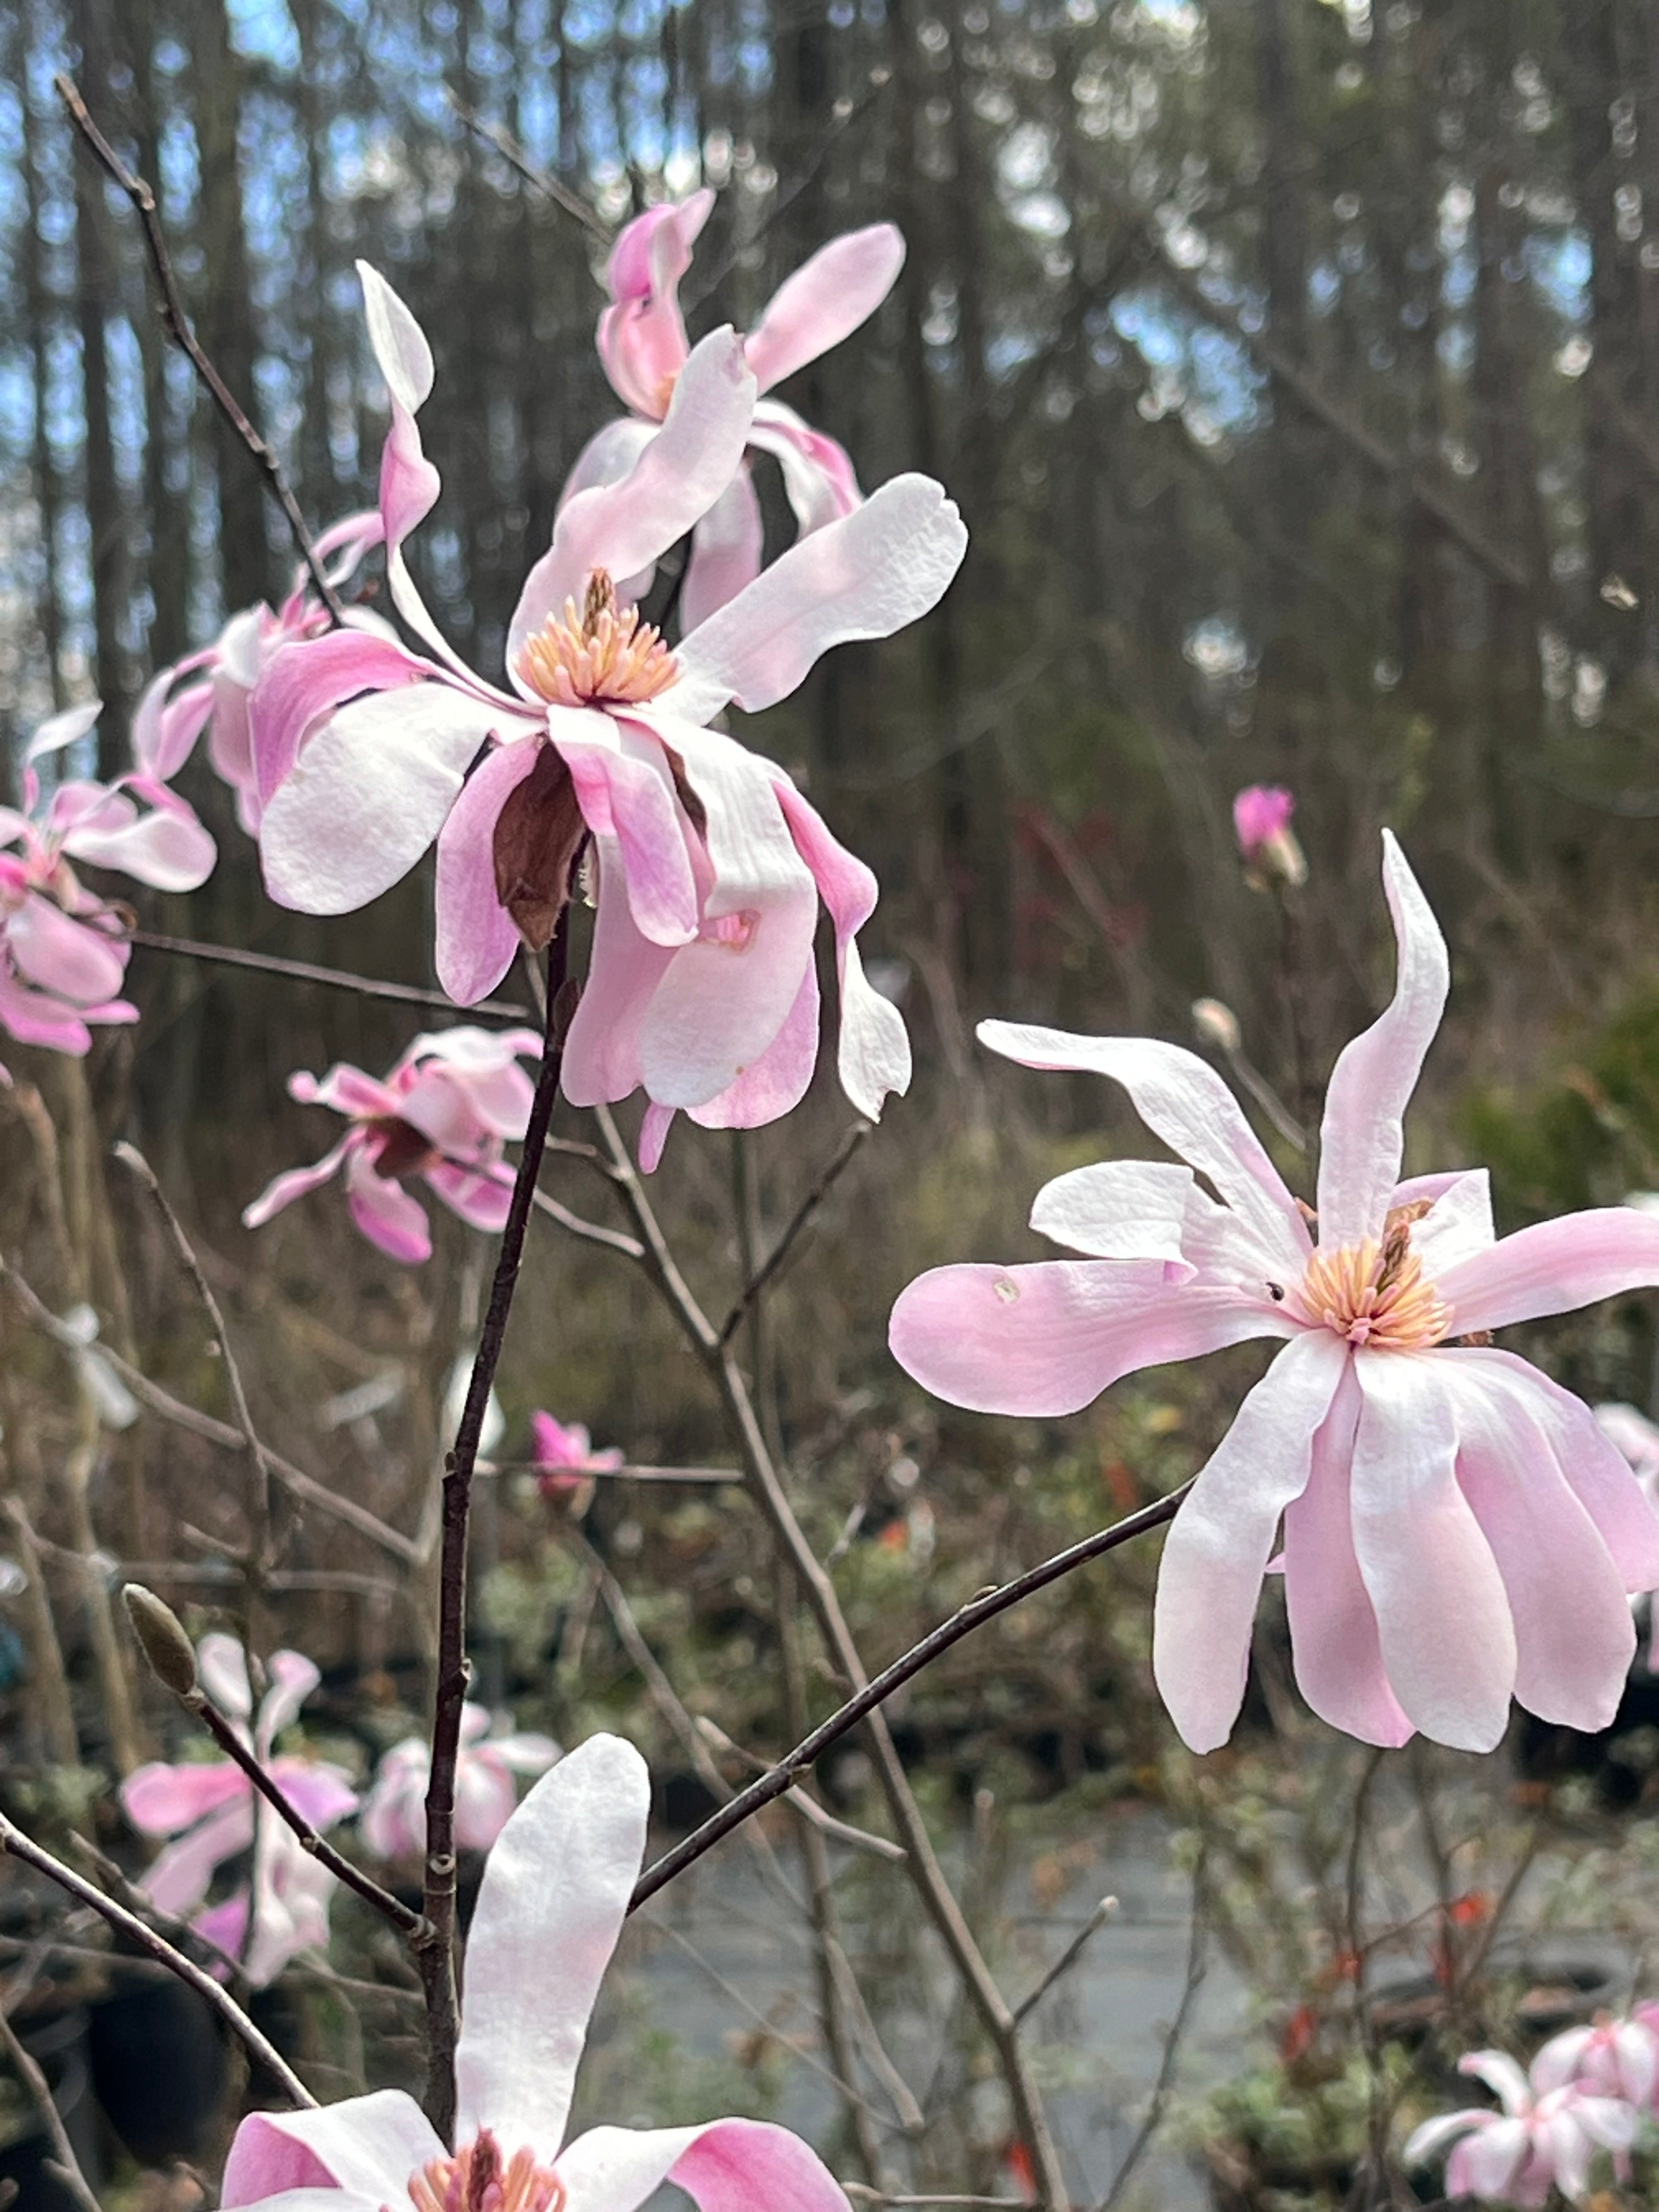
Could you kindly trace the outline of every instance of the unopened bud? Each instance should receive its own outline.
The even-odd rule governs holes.
[[[171,1608],[146,1587],[128,1582],[121,1594],[135,1635],[154,1674],[163,1686],[181,1699],[195,1698],[199,1691],[196,1652],[185,1631]]]
[[[1277,883],[1287,888],[1297,888],[1307,880],[1307,862],[1290,823],[1296,808],[1293,794],[1284,787],[1252,786],[1238,792],[1232,805],[1235,832],[1250,883],[1264,890]]]
[[[1238,1052],[1242,1044],[1242,1032],[1237,1018],[1224,1003],[1212,998],[1200,998],[1192,1004],[1191,1013],[1194,1031],[1200,1042],[1229,1056]]]

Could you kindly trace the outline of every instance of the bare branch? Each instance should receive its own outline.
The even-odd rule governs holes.
[[[532,185],[582,224],[600,242],[609,246],[614,235],[612,228],[591,207],[532,157],[503,125],[483,118],[461,100],[452,88],[446,87],[446,96],[459,121],[488,143]]]
[[[1109,1895],[1101,1899],[1094,1911],[1024,1998],[1014,2008],[1015,2022],[1023,2022],[1077,1961],[1096,1933],[1118,1909],[1118,1899]]]
[[[133,945],[207,963],[242,968],[391,1002],[412,1005],[453,1014],[519,1022],[533,1019],[532,1009],[511,1002],[489,998],[463,1010],[441,992],[243,949],[137,929],[130,932],[128,940]]]
[[[1194,1870],[1188,1951],[1184,1982],[1177,2008],[1165,2035],[1159,2068],[1146,2114],[1099,2209],[1099,2212],[1115,2212],[1132,2176],[1160,2125],[1175,2080],[1182,2039],[1206,1969],[1203,1893],[1204,1861],[1201,1855]]]
[[[785,1267],[803,1233],[812,1221],[841,1175],[871,1133],[872,1124],[860,1121],[851,1126],[835,1152],[800,1202],[768,1257],[750,1279],[720,1327],[718,1341],[722,1350],[728,1346],[757,1301]]]

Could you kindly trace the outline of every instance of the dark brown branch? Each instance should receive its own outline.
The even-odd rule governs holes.
[[[806,1735],[790,1753],[643,1872],[630,1899],[629,1911],[636,1909],[757,1811],[786,1792],[832,1746],[951,1646],[981,1626],[1078,1568],[1110,1552],[1138,1534],[1170,1522],[1191,1486],[1189,1483],[1007,1582],[978,1595],[878,1674]]]
[[[128,168],[94,120],[71,76],[62,71],[54,77],[55,87],[82,140],[137,213],[161,296],[161,318],[170,337],[191,362],[198,377],[264,476],[268,491],[282,509],[297,549],[319,599],[337,623],[344,609],[325,569],[276,456],[229,390],[193,333],[185,313],[159,218],[154,191],[147,181]]]
[[[532,1010],[516,1004],[491,999],[463,1010],[443,993],[242,949],[166,935],[140,929],[131,932],[129,941],[136,946],[212,963],[272,974],[295,981],[347,990],[360,995],[456,1014],[520,1022],[532,1018]]]
[[[611,227],[590,206],[532,158],[505,127],[479,115],[447,87],[446,95],[459,120],[492,147],[520,176],[580,223],[602,243],[610,246],[614,234]]]
[[[574,1007],[574,991],[565,988],[568,940],[568,908],[562,915],[550,947],[544,1043],[540,1066],[479,1343],[453,1447],[447,1455],[442,1488],[437,1680],[429,1785],[426,1800],[427,1831],[424,1905],[431,1936],[417,1951],[428,2021],[428,2067],[424,2105],[428,2118],[446,2142],[453,2136],[456,2096],[454,2060],[459,2024],[454,1953],[457,1901],[454,1806],[456,1766],[469,1674],[465,1647],[467,1543],[471,1489],[483,1425],[516,1290],[536,1186],[558,1088],[565,1035]]]
[[[106,1923],[198,1992],[221,2016],[296,2107],[315,2107],[317,2102],[273,2046],[213,1976],[194,1964],[136,1914],[118,1903],[60,1861],[0,1815],[0,1850],[30,1867],[98,1914]]]
[[[725,1350],[757,1301],[786,1267],[802,1234],[813,1220],[839,1177],[869,1134],[872,1125],[860,1120],[849,1128],[836,1152],[801,1201],[769,1255],[750,1278],[725,1319],[719,1334],[719,1346]]]

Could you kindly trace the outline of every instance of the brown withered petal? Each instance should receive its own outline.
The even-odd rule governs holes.
[[[568,769],[553,746],[542,745],[532,771],[509,794],[496,823],[493,851],[496,895],[532,951],[540,951],[550,942],[568,894],[571,867],[586,831]]]
[[[396,1180],[436,1162],[440,1157],[430,1139],[411,1124],[392,1115],[373,1121],[368,1127],[383,1139],[370,1161],[375,1173],[386,1180]]]

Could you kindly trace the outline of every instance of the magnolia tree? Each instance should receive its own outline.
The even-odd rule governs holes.
[[[647,1179],[674,1175],[673,1121],[750,1130],[791,1114],[812,1081],[823,1021],[815,949],[822,908],[834,939],[836,1078],[867,1121],[911,1082],[905,1024],[860,964],[878,884],[782,769],[724,724],[787,699],[824,653],[924,619],[951,586],[968,540],[944,488],[909,474],[865,491],[843,449],[769,393],[881,305],[904,251],[888,224],[832,240],[781,287],[754,330],[688,337],[676,294],[714,200],[706,191],[641,215],[613,243],[597,342],[626,414],[592,436],[520,592],[500,668],[469,666],[426,606],[404,550],[442,499],[420,416],[442,399],[418,319],[380,271],[361,267],[364,327],[390,405],[377,507],[319,535],[283,606],[238,611],[213,645],[154,678],[134,718],[132,770],[107,786],[60,773],[98,710],[58,716],[28,746],[23,805],[0,825],[0,1024],[19,1044],[84,1056],[97,1027],[137,1018],[120,994],[135,922],[122,882],[187,890],[213,869],[214,845],[172,783],[204,738],[276,903],[311,915],[349,914],[429,866],[436,974],[459,1018],[428,1024],[381,1073],[343,1064],[289,1081],[332,1146],[247,1199],[246,1224],[344,1204],[383,1264],[418,1269],[432,1257],[434,1198],[495,1250],[488,1305],[453,1404],[425,1583],[435,1687],[428,1728],[389,1747],[372,1779],[283,1747],[319,1671],[276,1638],[280,1581],[254,1535],[237,1636],[190,1637],[159,1598],[130,1584],[130,1620],[154,1671],[209,1741],[125,1773],[118,1800],[132,1831],[162,1845],[124,1898],[5,1820],[0,1845],[191,1984],[245,2043],[270,2106],[241,2119],[222,2171],[221,2202],[310,2212],[631,2212],[666,2179],[713,2212],[844,2204],[841,2180],[784,2128],[736,2118],[659,2130],[603,2124],[566,2140],[574,2083],[599,1982],[628,1913],[777,1799],[805,1820],[817,1934],[835,1954],[827,1838],[838,1829],[914,1888],[1006,2095],[1012,2174],[1054,2212],[1075,2195],[1011,2005],[948,1880],[882,1711],[884,1699],[982,1622],[1149,1530],[1166,1525],[1152,1622],[1152,1668],[1170,1729],[1200,1755],[1225,1746],[1238,1720],[1265,1577],[1282,1577],[1296,1690],[1322,1722],[1368,1746],[1497,1747],[1512,1706],[1583,1732],[1612,1723],[1637,1644],[1632,1601],[1659,1586],[1651,1438],[1628,1407],[1596,1416],[1492,1334],[1659,1281],[1659,1216],[1636,1205],[1581,1213],[1498,1237],[1484,1170],[1406,1174],[1404,1116],[1449,995],[1447,946],[1401,844],[1383,828],[1380,872],[1397,955],[1393,1000],[1334,1061],[1316,1141],[1250,1069],[1228,1010],[1203,1000],[1198,1026],[1273,1129],[1277,1159],[1212,1062],[1171,1042],[987,1022],[981,1044],[1027,1070],[1074,1071],[1121,1090],[1169,1155],[1076,1166],[1036,1194],[1030,1225],[1074,1256],[1012,1265],[972,1252],[913,1281],[890,1317],[898,1365],[951,1406],[1045,1419],[1073,1414],[1133,1373],[1262,1339],[1278,1347],[1216,1450],[1178,1490],[976,1599],[874,1674],[796,1514],[734,1341],[813,1200],[723,1321],[704,1312],[665,1237]],[[721,1806],[645,1871],[649,1779],[637,1749],[603,1731],[567,1748],[495,1718],[468,1693],[468,1526],[528,1231],[538,1213],[641,1272],[714,1386],[739,1466],[843,1695],[784,1758],[733,1788],[665,1679],[659,1692]],[[1484,2050],[1465,2062],[1499,2101],[1427,2120],[1378,2155],[1448,2161],[1451,2192],[1528,2205],[1629,2170],[1659,2085],[1659,2039],[1641,2011],[1558,2036],[1530,2063]],[[322,2101],[248,2014],[244,1998],[330,1945],[330,1907],[343,1882],[408,1946],[424,2009],[424,2087]],[[24,1313],[71,1353],[94,1418],[200,1417],[40,1302],[12,1272]],[[257,1433],[211,1289],[196,1269],[258,1501],[271,1486],[421,1559],[366,1507],[278,1460]],[[623,1450],[541,1413],[527,1468],[575,1541],[595,1483],[630,1472]],[[1266,896],[1291,899],[1307,872],[1286,790],[1247,790],[1235,808],[1241,862]],[[848,1831],[800,1787],[824,1750],[861,1729],[892,1836]],[[622,1230],[576,1218],[539,1184],[557,1102],[592,1115],[580,1151],[620,1208]],[[904,2168],[860,2117],[846,1988],[826,1973],[826,2018],[869,2194],[904,2187]],[[781,467],[796,535],[765,561],[756,465]],[[536,981],[538,1025],[499,1022],[489,1003],[516,962]],[[459,1995],[458,1854],[487,1851]],[[392,615],[345,598],[381,560]],[[631,1153],[608,1109],[639,1093],[644,1108]],[[585,971],[573,964],[572,909],[592,908]]]

